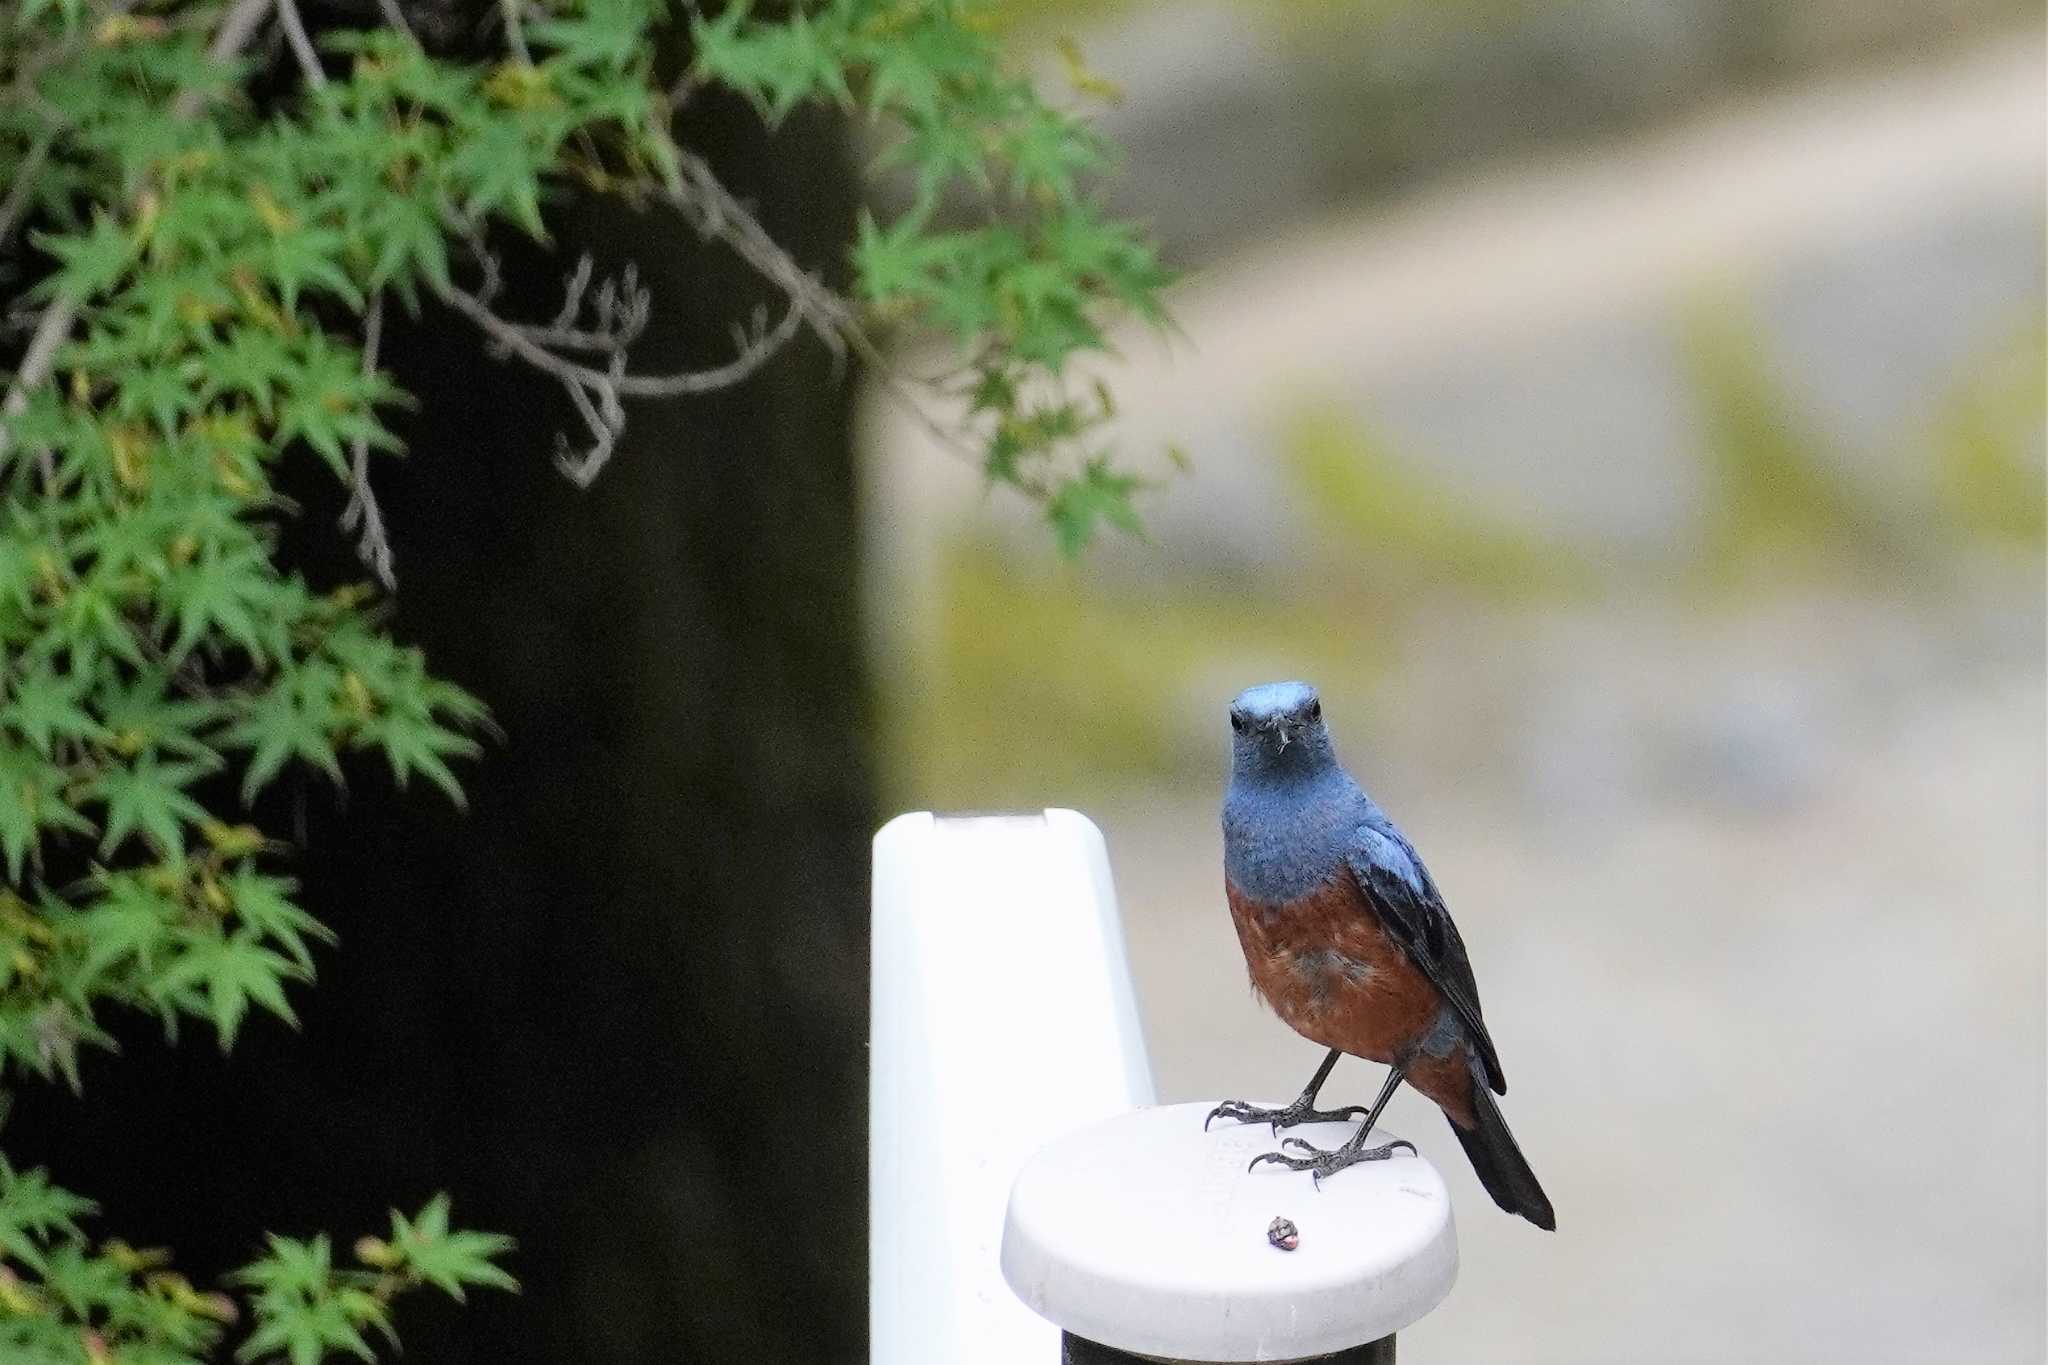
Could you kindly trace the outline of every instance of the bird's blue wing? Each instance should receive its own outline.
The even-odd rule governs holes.
[[[1476,982],[1463,941],[1425,866],[1406,839],[1389,827],[1363,823],[1357,829],[1347,863],[1355,882],[1382,923],[1459,1016],[1484,1064],[1489,1084],[1496,1093],[1506,1094],[1504,1073],[1482,1018]]]

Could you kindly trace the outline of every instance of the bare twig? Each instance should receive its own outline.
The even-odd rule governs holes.
[[[6,423],[26,409],[29,393],[49,379],[57,353],[75,321],[78,303],[61,295],[53,300],[42,316],[4,401],[0,401],[0,459],[4,459],[13,443],[12,427]],[[222,18],[207,52],[210,60],[216,63],[228,61],[246,45],[271,8],[274,0],[237,0]],[[206,99],[202,89],[188,87],[172,101],[171,112],[175,119],[186,120],[196,114]],[[55,481],[47,451],[37,453],[46,488]]]
[[[493,283],[476,295],[453,286],[439,296],[478,325],[494,344],[566,384],[573,383],[593,390],[609,386],[626,398],[668,398],[696,395],[726,388],[745,379],[788,340],[805,318],[793,300],[791,313],[771,331],[759,322],[742,335],[742,353],[727,365],[660,375],[634,375],[623,372],[625,349],[644,326],[647,306],[643,299],[614,313],[610,334],[591,329],[563,328],[558,320],[546,326],[518,323],[498,316],[489,305],[496,289]],[[564,335],[574,339],[573,349],[602,350],[609,354],[609,368],[601,370],[563,357],[549,349],[549,340]],[[495,266],[487,278],[496,281]]]
[[[962,440],[958,432],[931,415],[921,397],[862,328],[851,304],[803,269],[716,176],[704,159],[677,147],[677,174],[667,187],[667,198],[703,237],[722,241],[763,277],[786,292],[802,310],[814,333],[831,349],[836,362],[842,362],[848,348],[866,362],[880,383],[941,446],[978,465],[982,455]]]
[[[523,33],[523,0],[499,0],[499,7],[502,17],[508,45],[521,65],[532,66],[532,58]]]
[[[15,172],[15,182],[0,205],[0,250],[5,250],[12,235],[26,209],[38,173],[51,153],[55,141],[54,136],[46,136],[36,142]]]
[[[276,0],[280,23],[297,62],[308,85],[316,89],[325,88],[327,78],[297,7],[296,0]]]
[[[440,296],[484,331],[491,352],[520,359],[563,386],[583,423],[589,444],[578,450],[558,433],[556,463],[573,482],[587,487],[608,462],[627,421],[623,398],[671,398],[712,392],[739,383],[760,368],[801,330],[806,314],[794,300],[780,323],[770,329],[764,312],[737,334],[738,354],[725,365],[658,375],[628,374],[628,350],[648,324],[652,297],[631,269],[599,286],[593,302],[588,293],[595,266],[586,255],[565,282],[564,304],[549,324],[520,323],[501,316],[491,308],[501,280],[497,263],[488,251],[476,246],[485,279],[476,294],[452,287]],[[596,353],[604,368],[569,358],[562,352]]]
[[[396,0],[378,0],[378,7],[387,24],[401,33],[417,42],[417,38],[402,10]]]
[[[786,294],[801,312],[814,333],[840,361],[849,345],[871,362],[880,363],[880,354],[862,332],[850,304],[806,271],[728,190],[699,156],[677,148],[678,175],[667,187],[667,199],[702,236],[721,240],[759,274]]]
[[[235,4],[223,17],[208,50],[209,60],[217,64],[227,62],[242,50],[271,10],[274,0],[236,0]],[[181,92],[173,102],[172,115],[181,121],[197,114],[205,100],[204,90],[193,88]]]
[[[369,443],[367,435],[359,435],[352,441],[350,499],[339,519],[341,529],[346,532],[362,528],[357,547],[359,557],[386,589],[395,589],[394,554],[369,477]],[[376,371],[381,335],[383,298],[380,293],[371,300],[364,316],[363,373],[367,377]]]
[[[12,444],[13,432],[9,422],[26,410],[29,395],[48,378],[54,367],[55,356],[69,334],[76,309],[62,296],[52,302],[41,318],[25,352],[14,382],[0,407],[0,458],[4,458]],[[36,452],[39,471],[46,491],[55,484],[55,470],[51,453],[47,448]]]

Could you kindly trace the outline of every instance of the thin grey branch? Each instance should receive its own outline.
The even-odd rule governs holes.
[[[12,420],[26,410],[30,394],[50,377],[57,352],[67,338],[76,315],[75,305],[67,298],[58,296],[43,313],[31,338],[14,381],[0,407],[0,459],[4,459],[13,443]],[[36,452],[41,477],[46,491],[55,484],[55,471],[50,452],[46,449]]]
[[[788,314],[772,331],[758,331],[740,355],[725,365],[698,370],[687,370],[665,375],[636,375],[598,370],[560,356],[528,337],[529,325],[513,323],[494,314],[480,298],[454,287],[440,297],[477,324],[496,345],[564,383],[581,385],[594,391],[609,387],[624,397],[663,398],[697,395],[732,386],[752,374],[795,334],[805,320],[802,307],[793,301]]]
[[[631,267],[591,288],[595,263],[585,255],[564,282],[564,303],[549,323],[524,323],[501,316],[492,308],[502,280],[499,263],[480,242],[471,242],[484,278],[475,294],[452,286],[439,296],[483,330],[487,351],[498,358],[515,357],[563,386],[584,426],[587,444],[576,448],[565,434],[556,435],[556,464],[578,486],[588,486],[607,464],[626,425],[625,398],[670,398],[708,393],[737,384],[760,368],[800,332],[809,314],[794,298],[780,322],[771,328],[764,310],[736,334],[737,355],[725,365],[656,375],[628,373],[629,351],[651,318],[651,294]],[[570,352],[591,355],[596,363],[575,359]]]
[[[849,348],[867,363],[878,380],[942,446],[977,464],[982,456],[963,441],[958,431],[932,416],[919,394],[864,331],[851,304],[802,268],[716,176],[705,160],[677,147],[677,173],[666,187],[668,200],[703,237],[722,241],[763,277],[784,291],[800,308],[812,330],[826,344],[839,364]]]
[[[238,0],[223,17],[208,50],[208,58],[215,63],[227,62],[244,48],[271,10],[274,0]],[[205,101],[204,89],[195,87],[182,91],[174,100],[172,106],[173,117],[180,120],[189,119],[199,112]]]
[[[367,436],[359,436],[352,442],[350,498],[338,521],[344,533],[362,528],[357,547],[358,556],[387,590],[395,589],[394,554],[369,477],[370,446]],[[364,316],[363,374],[369,376],[376,371],[381,335],[383,300],[381,293],[371,300]]]
[[[579,452],[573,449],[565,435],[557,432],[555,463],[562,473],[580,488],[588,488],[611,458],[617,439],[624,431],[626,415],[614,389],[598,390],[598,400],[594,403],[589,391],[578,385],[568,385],[567,390],[591,438],[591,446]]]
[[[523,0],[499,0],[499,7],[502,17],[508,45],[519,62],[523,65],[532,66],[532,58],[523,33]]]
[[[26,209],[36,176],[51,153],[55,140],[54,136],[46,136],[36,142],[15,171],[15,182],[10,188],[4,201],[0,201],[0,250],[5,250]]]
[[[412,29],[397,0],[378,0],[378,7],[387,24],[401,33],[417,42],[417,37]]]
[[[276,0],[280,23],[299,67],[308,85],[316,89],[325,88],[327,78],[303,22],[295,0]]]
[[[801,266],[721,183],[700,157],[677,148],[678,173],[667,187],[667,199],[703,238],[721,240],[759,274],[791,299],[815,335],[830,349],[836,361],[842,361],[849,344],[869,362],[880,364],[883,358],[861,330],[851,305]]]

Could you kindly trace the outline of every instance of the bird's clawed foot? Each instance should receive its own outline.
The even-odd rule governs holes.
[[[1346,1122],[1364,1118],[1368,1111],[1362,1106],[1347,1106],[1337,1110],[1325,1111],[1313,1108],[1308,1096],[1304,1095],[1285,1107],[1278,1109],[1255,1106],[1240,1100],[1224,1101],[1210,1111],[1204,1122],[1205,1132],[1218,1117],[1242,1123],[1269,1123],[1275,1135],[1284,1128],[1312,1122]]]
[[[1405,1139],[1396,1139],[1379,1147],[1365,1148],[1363,1143],[1366,1133],[1362,1130],[1343,1147],[1332,1150],[1319,1149],[1297,1137],[1283,1140],[1281,1151],[1265,1153],[1254,1158],[1247,1167],[1248,1172],[1261,1163],[1271,1162],[1294,1170],[1311,1172],[1314,1183],[1319,1186],[1322,1179],[1355,1164],[1388,1159],[1398,1149],[1404,1148],[1414,1155],[1417,1149]],[[1288,1148],[1298,1148],[1302,1156],[1285,1155]]]

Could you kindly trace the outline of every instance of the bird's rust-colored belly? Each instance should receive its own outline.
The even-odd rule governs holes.
[[[1226,882],[1229,905],[1255,990],[1287,1024],[1312,1041],[1384,1064],[1411,1050],[1434,1024],[1442,1001],[1434,987],[1381,926],[1375,914],[1349,883],[1335,879],[1298,900],[1278,905],[1256,901]]]

